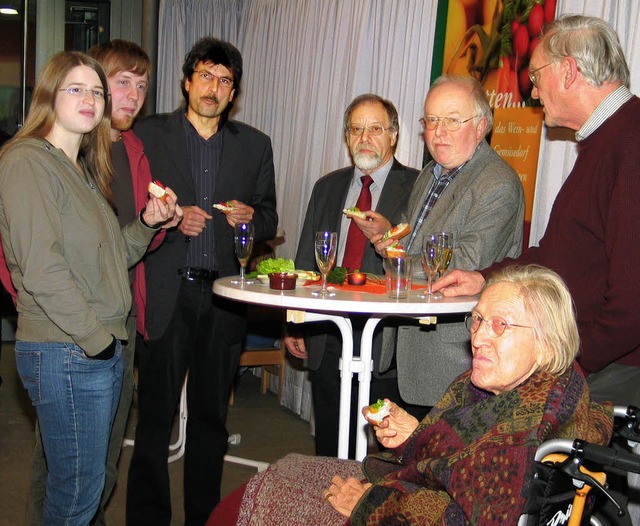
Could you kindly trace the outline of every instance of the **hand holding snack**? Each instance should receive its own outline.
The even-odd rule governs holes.
[[[166,204],[167,200],[168,192],[167,194],[166,189],[162,183],[158,180],[154,180],[149,183],[148,188],[148,192],[153,196],[159,199]]]
[[[225,201],[223,202],[217,203],[211,206],[216,209],[221,211],[222,212],[228,212],[236,208],[233,206],[232,201]]]
[[[393,244],[386,248],[386,257],[392,258],[393,257],[406,257],[406,252],[403,246],[396,241]]]
[[[382,240],[384,241],[392,239],[397,241],[407,236],[411,231],[411,226],[407,223],[399,223],[399,224],[389,229],[383,236]]]
[[[343,213],[349,217],[353,216],[358,217],[362,219],[366,219],[367,218],[366,213],[362,211],[357,207],[350,207],[352,208],[347,208],[343,209]]]
[[[367,406],[362,409],[363,414],[374,427],[378,441],[385,447],[390,448],[395,448],[403,444],[417,428],[419,423],[417,419],[395,403],[385,399],[383,403],[387,404],[389,413],[387,417],[383,418],[380,423],[376,423],[368,417],[369,411],[371,406]]]
[[[227,222],[231,227],[235,227],[238,224],[251,222],[253,218],[254,208],[240,201],[233,199],[214,204],[213,208],[221,211],[226,216]]]
[[[142,212],[141,218],[145,224],[152,228],[155,228],[164,225],[174,226],[179,222],[182,215],[182,210],[177,204],[177,196],[170,188],[166,188],[156,180],[154,183],[150,183],[148,188],[152,198],[148,200],[145,208]]]
[[[378,399],[375,403],[371,404],[367,409],[365,416],[367,420],[375,425],[379,425],[385,417],[389,416],[390,412],[390,403],[388,400],[384,400]]]

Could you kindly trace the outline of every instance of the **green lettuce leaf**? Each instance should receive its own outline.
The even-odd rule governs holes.
[[[271,273],[293,272],[295,269],[294,261],[290,259],[278,258],[269,258],[258,263],[255,271],[256,275],[267,275]]]

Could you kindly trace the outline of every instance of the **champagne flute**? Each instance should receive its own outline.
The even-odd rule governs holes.
[[[326,297],[335,295],[335,293],[327,290],[327,277],[335,261],[337,246],[337,232],[320,231],[315,233],[315,256],[317,265],[319,270],[322,275],[322,285],[320,289],[312,292],[312,295]]]
[[[245,276],[247,264],[252,252],[254,239],[254,225],[251,223],[239,223],[234,228],[234,247],[236,256],[240,264],[240,278],[237,280],[232,280],[232,283],[242,285],[254,283],[246,278]]]
[[[432,293],[432,280],[446,271],[452,258],[453,250],[453,234],[448,232],[439,232],[441,233],[430,234],[425,237],[424,244],[422,250],[422,264],[428,279],[428,288],[426,294],[422,295],[423,298],[440,299],[444,296],[440,293]]]

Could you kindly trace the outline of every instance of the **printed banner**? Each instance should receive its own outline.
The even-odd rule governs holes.
[[[485,88],[489,102],[494,111],[494,125],[490,140],[491,147],[518,173],[523,185],[525,196],[525,232],[524,247],[528,246],[540,142],[544,116],[538,101],[531,97],[532,86],[529,76],[529,60],[544,24],[555,18],[556,0],[440,0],[438,6],[438,16],[432,75],[433,79],[443,73],[476,77]]]

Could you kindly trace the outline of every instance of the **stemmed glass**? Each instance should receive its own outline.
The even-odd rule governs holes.
[[[237,280],[232,280],[232,283],[242,285],[254,283],[250,280],[247,280],[245,276],[247,264],[252,252],[254,239],[254,225],[251,223],[239,223],[234,228],[234,243],[235,253],[240,265],[240,278]]]
[[[337,232],[320,231],[315,233],[315,256],[317,265],[319,270],[322,275],[322,285],[320,289],[312,292],[312,295],[326,297],[335,295],[335,293],[327,290],[327,278],[335,260],[337,248]]]
[[[434,299],[441,299],[443,296],[440,292],[432,293],[432,280],[446,271],[450,263],[453,252],[453,234],[448,232],[439,232],[441,233],[428,234],[425,238],[422,250],[422,264],[428,279],[428,288],[426,293],[420,297]]]

